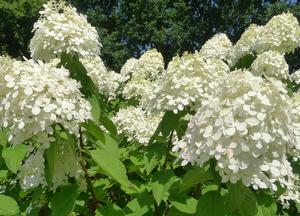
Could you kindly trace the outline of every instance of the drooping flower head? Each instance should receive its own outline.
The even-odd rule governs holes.
[[[84,15],[77,13],[76,8],[71,7],[61,0],[49,0],[47,4],[44,5],[44,10],[40,11],[41,16],[38,21],[34,25],[34,35],[30,42],[31,57],[36,60],[38,59],[48,61],[53,58],[59,57],[62,52],[73,54],[77,53],[79,56],[84,57],[98,56],[100,53],[100,49],[101,45],[99,41],[99,37],[95,28],[90,25]]]
[[[283,13],[279,15],[272,17],[270,21],[260,30],[259,34],[259,38],[255,44],[255,49],[257,53],[261,53],[265,51],[272,50],[277,51],[281,53],[288,53],[292,52],[299,47],[300,43],[300,28],[299,23],[296,17],[295,18],[292,13]]]
[[[19,144],[32,137],[40,133],[52,131],[51,127],[55,122],[60,124],[72,133],[78,133],[78,124],[90,118],[91,114],[90,112],[91,108],[89,103],[83,98],[79,89],[80,85],[76,80],[70,79],[68,70],[61,68],[57,68],[50,64],[39,62],[37,63],[32,60],[20,61],[15,61],[4,71],[2,65],[2,59],[0,59],[0,82],[1,92],[0,94],[2,99],[0,105],[0,124],[5,127],[10,127],[10,138],[13,144]]]
[[[126,61],[126,62],[122,67],[120,72],[124,78],[125,81],[129,80],[131,78],[132,74],[134,74],[137,67],[138,61],[139,63],[138,59],[135,58],[131,58]]]
[[[129,141],[130,141],[134,140],[139,142],[144,145],[147,145],[151,137],[154,133],[161,119],[161,115],[157,115],[153,116],[146,114],[147,113],[141,109],[143,108],[130,106],[131,107],[123,108],[125,109],[120,109],[116,116],[113,119],[113,120],[117,127],[119,133],[125,135]]]
[[[300,70],[295,71],[294,73],[290,75],[290,79],[297,84],[300,84]]]
[[[231,42],[227,36],[226,34],[220,33],[215,35],[204,44],[199,52],[199,55],[204,59],[218,59],[227,61],[232,53],[232,49],[233,47]]]
[[[219,60],[204,60],[199,54],[185,54],[181,57],[174,57],[172,61],[169,64],[165,74],[162,79],[162,82],[157,85],[155,89],[153,89],[154,95],[153,99],[148,102],[148,110],[155,110],[162,111],[169,110],[175,112],[182,111],[185,107],[190,106],[196,109],[200,105],[202,100],[210,96],[217,86],[215,83],[229,71],[229,67],[223,62]]]
[[[156,49],[151,49],[146,52],[139,58],[137,62],[134,59],[127,63],[132,65],[123,68],[123,74],[127,75],[128,74],[132,74],[130,79],[124,88],[123,93],[126,99],[135,98],[139,97],[143,98],[143,96],[148,95],[152,90],[152,84],[159,79],[162,75],[164,71],[164,62],[163,57]]]
[[[202,106],[191,120],[185,135],[183,139],[175,144],[173,148],[174,151],[180,151],[180,158],[182,158],[182,165],[189,163],[200,166],[210,159],[216,159],[216,169],[219,173],[223,182],[229,182],[236,183],[239,179],[247,186],[252,186],[256,189],[260,188],[265,189],[277,190],[276,182],[280,183],[284,188],[288,185],[289,177],[293,175],[292,168],[287,158],[287,152],[291,149],[300,149],[296,142],[296,138],[292,126],[293,120],[289,103],[289,98],[283,84],[279,81],[274,79],[266,80],[260,77],[253,76],[249,71],[234,71],[232,74],[228,75],[212,99],[204,102]]]
[[[254,75],[258,75],[259,76],[263,75],[267,77],[273,77],[280,80],[283,79],[287,79],[289,75],[289,67],[285,59],[283,54],[279,53],[280,52],[270,50],[263,53],[257,56],[257,57],[254,61],[251,66],[251,71]]]
[[[283,208],[288,209],[290,206],[290,202],[292,201],[296,203],[300,203],[300,180],[299,175],[295,175],[290,177],[289,184],[287,187],[285,192],[278,198],[281,203],[283,206]]]
[[[230,62],[230,66],[234,66],[238,61],[240,59],[245,56],[250,54],[254,54],[255,49],[255,44],[258,39],[259,35],[260,30],[261,32],[262,27],[254,24],[251,24],[241,36],[239,40],[237,42],[233,47],[233,51],[232,58]]]

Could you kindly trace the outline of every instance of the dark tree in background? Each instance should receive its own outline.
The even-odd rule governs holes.
[[[192,51],[200,49],[204,42],[210,38],[216,33],[221,32],[226,33],[233,42],[236,42],[245,29],[252,23],[263,25],[273,16],[281,13],[284,11],[291,11],[300,21],[300,4],[295,0],[286,1],[250,0],[68,0],[81,12],[87,15],[89,20],[97,29],[100,35],[103,46],[102,51],[102,57],[108,67],[118,71],[128,58],[133,56],[138,57],[146,50],[150,48],[156,48],[162,53],[167,63],[175,54],[181,54],[186,51]],[[6,1],[0,0],[0,48],[1,54],[8,54],[14,56],[29,56],[28,48],[28,44],[32,34],[32,26],[39,16],[38,11],[46,0],[14,0]],[[292,67],[291,69],[300,68],[300,54],[299,50],[292,56],[288,54],[287,59]]]
[[[45,0],[0,0],[0,54],[3,55],[8,54],[14,57],[19,57],[23,56],[30,57],[29,53],[28,46],[30,40],[32,36],[32,30],[34,22],[38,19],[39,15],[39,10],[41,9],[42,5]]]

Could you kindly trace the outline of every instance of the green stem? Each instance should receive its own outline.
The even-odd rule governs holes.
[[[170,156],[169,151],[171,147],[172,143],[173,136],[174,134],[174,130],[172,130],[172,131],[169,138],[167,149],[166,148],[165,162],[163,166],[163,169],[166,169],[167,163]]]
[[[96,210],[99,206],[103,206],[101,205],[104,204],[97,200],[96,194],[94,189],[92,181],[89,175],[88,176],[87,166],[82,154],[82,149],[84,148],[84,144],[83,140],[81,127],[79,127],[79,136],[80,134],[79,140],[80,144],[79,149],[80,164],[82,168],[82,169],[84,172],[84,176],[87,184],[87,188],[90,193],[91,193],[92,197],[91,202],[89,202],[89,207],[90,207],[93,214],[94,214]]]

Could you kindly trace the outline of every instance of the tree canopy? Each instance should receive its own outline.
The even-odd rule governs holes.
[[[167,63],[176,55],[184,52],[197,50],[210,38],[216,33],[221,32],[226,33],[230,39],[234,42],[238,40],[242,32],[252,23],[263,25],[273,16],[281,13],[284,11],[290,11],[300,20],[300,5],[297,1],[259,0],[212,0],[208,1],[198,0],[130,0],[103,0],[99,1],[95,0],[69,0],[79,11],[87,15],[89,20],[97,29],[100,35],[103,44],[102,51],[102,57],[108,67],[118,71],[128,58],[133,56],[138,57],[143,53],[150,48],[155,48],[162,53]],[[0,0],[0,30],[1,34],[0,39],[0,50],[1,54],[8,54],[14,57],[29,56],[28,47],[29,40],[32,36],[31,30],[34,23],[39,17],[38,11],[46,0],[26,0],[8,1]],[[293,70],[300,67],[300,65],[297,60],[300,55],[299,51],[292,58],[286,57]]]

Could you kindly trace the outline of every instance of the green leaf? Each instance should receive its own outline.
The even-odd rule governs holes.
[[[82,87],[81,87],[80,91],[84,94],[86,98],[90,98],[94,95],[99,95],[98,90],[98,89],[91,79],[87,74],[87,71],[79,60],[78,57],[73,56],[69,54],[62,54],[61,57],[61,63],[64,67],[64,68],[68,69],[70,73],[70,77],[80,82]]]
[[[230,184],[228,191],[226,202],[226,206],[228,211],[231,213],[236,213],[240,215],[241,216],[251,216],[256,215],[257,211],[257,202],[255,194],[248,188],[243,185],[243,184],[239,182],[236,184]]]
[[[141,216],[152,210],[154,206],[154,201],[153,196],[146,192],[140,193],[137,197],[129,202],[124,210],[126,212],[126,216]]]
[[[74,185],[67,185],[69,186],[64,186],[61,190],[61,191],[55,193],[50,200],[52,213],[51,212],[51,216],[58,216],[56,215],[63,216],[69,216],[71,212],[72,212],[75,206],[75,202],[78,195],[78,186]]]
[[[113,136],[117,135],[117,129],[113,122],[110,119],[106,114],[102,113],[101,114],[100,118],[100,122]]]
[[[92,115],[92,117],[95,123],[98,124],[99,122],[101,111],[99,103],[95,95],[93,95],[93,96],[88,99],[88,100],[90,103],[92,107],[91,111]]]
[[[0,181],[6,180],[8,172],[8,170],[0,170]]]
[[[171,203],[175,208],[184,213],[191,214],[195,214],[196,212],[198,202],[195,198],[183,195],[179,195],[175,198],[172,198]]]
[[[110,147],[113,149],[117,152],[118,152],[118,144],[110,135],[106,133],[93,122],[92,121],[88,121],[87,123],[82,124],[82,126],[86,129],[88,134],[92,136],[95,140],[95,142],[99,141],[102,145],[107,145],[105,146]]]
[[[212,180],[214,179],[210,172],[208,171],[206,171],[202,168],[194,168],[190,170],[183,176],[180,186],[180,192],[181,192],[185,191],[194,186],[197,184],[202,183],[205,181]]]
[[[166,200],[169,195],[169,189],[170,189],[172,185],[177,179],[172,170],[164,170],[164,171],[160,171],[155,173],[153,176],[151,186],[153,195],[157,205],[161,205],[160,204],[162,200]]]
[[[148,176],[154,168],[160,164],[162,166],[166,158],[167,145],[164,143],[156,143],[150,146],[145,150],[144,157],[145,169]]]
[[[128,186],[129,180],[128,182],[128,178],[126,174],[126,169],[124,165],[119,159],[119,157],[117,153],[108,148],[102,148],[104,149],[99,149],[90,151],[91,155],[93,159],[105,174],[109,176],[121,184]]]
[[[3,148],[2,157],[4,158],[7,168],[13,172],[13,173],[17,173],[21,165],[22,161],[25,157],[27,153],[28,149],[28,146],[22,144],[18,144],[13,147],[8,147],[4,149]]]
[[[257,57],[253,56],[255,55],[249,54],[244,56],[240,59],[239,60],[234,67],[235,68],[239,69],[246,68],[250,68],[251,66],[251,65],[255,59]]]
[[[164,115],[156,130],[154,134],[151,138],[149,142],[149,145],[151,145],[157,138],[160,133],[166,138],[169,136],[176,127],[178,125],[177,123],[179,122],[180,118],[186,114],[186,111],[183,111],[176,114],[175,113],[171,111],[167,111]]]
[[[0,145],[2,145],[3,147],[7,147],[6,146],[8,143],[8,138],[7,133],[9,129],[7,128],[3,128],[5,129],[0,130]]]
[[[226,215],[225,210],[225,204],[224,199],[220,194],[218,191],[210,191],[206,193],[199,199],[196,212],[196,216],[224,216]]]
[[[190,216],[190,214],[187,214],[180,211],[174,207],[172,206],[167,213],[167,216]]]
[[[12,198],[8,196],[0,194],[0,215],[8,216],[13,215],[15,215],[19,213],[19,207],[16,201]]]
[[[125,215],[122,209],[116,205],[114,204],[109,204],[105,206],[96,210],[96,216],[123,216]]]
[[[52,185],[52,182],[55,170],[55,164],[57,160],[56,159],[56,147],[57,149],[56,143],[52,143],[49,148],[45,151],[46,160],[45,161],[45,177],[48,185]]]
[[[267,194],[261,193],[259,193],[257,197],[257,212],[256,216],[272,216],[276,215],[277,207],[276,203],[272,196]]]
[[[296,203],[297,212],[300,213],[300,203]]]

